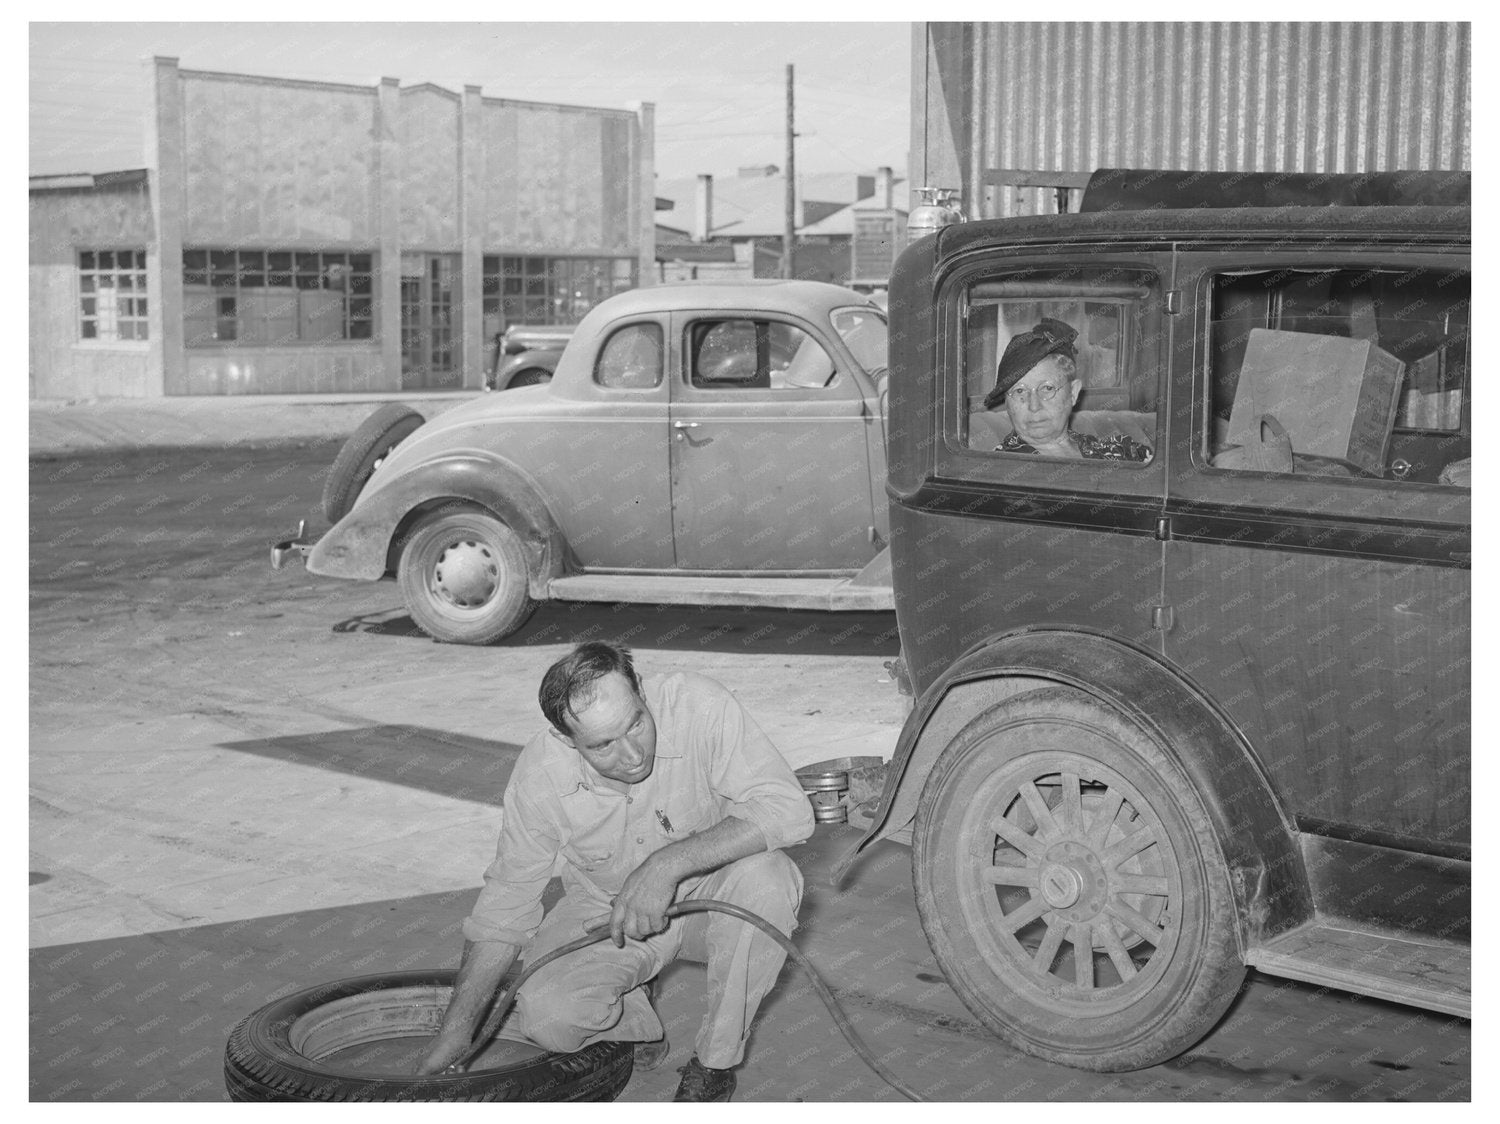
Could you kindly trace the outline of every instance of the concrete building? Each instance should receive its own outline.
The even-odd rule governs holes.
[[[572,323],[603,296],[655,279],[653,106],[604,110],[485,97],[476,85],[456,93],[428,84],[404,87],[391,77],[371,87],[184,70],[170,57],[148,63],[151,97],[142,170],[32,178],[30,186],[31,395],[44,398],[292,393],[480,387],[493,337],[508,323]]]

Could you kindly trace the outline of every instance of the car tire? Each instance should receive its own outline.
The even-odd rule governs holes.
[[[633,1067],[633,1043],[600,1041],[573,1053],[543,1052],[508,1064],[430,1076],[367,1074],[326,1059],[344,1050],[389,1039],[424,1037],[435,1033],[449,998],[457,971],[447,969],[364,976],[331,982],[275,1000],[241,1020],[228,1036],[223,1070],[230,1100],[240,1102],[539,1101],[613,1101],[630,1080]]]
[[[536,608],[529,593],[527,556],[518,535],[488,512],[462,508],[437,511],[416,525],[406,538],[398,564],[398,585],[413,620],[426,634],[442,642],[481,645],[500,639],[519,628]]]
[[[516,372],[507,383],[507,389],[519,387],[543,385],[551,382],[553,378],[553,372],[543,368],[529,368]]]
[[[360,493],[378,466],[397,445],[425,422],[422,415],[399,403],[390,403],[381,407],[367,418],[342,446],[330,469],[323,493],[323,511],[330,523],[336,523],[352,509]]]
[[[1070,687],[1048,687],[1010,697],[975,717],[942,753],[925,783],[916,815],[912,863],[919,915],[935,957],[957,994],[982,1022],[1017,1049],[1056,1062],[1100,1072],[1135,1069],[1165,1061],[1191,1046],[1212,1028],[1237,994],[1245,973],[1235,938],[1236,919],[1227,866],[1196,791],[1152,734],[1109,705]]]

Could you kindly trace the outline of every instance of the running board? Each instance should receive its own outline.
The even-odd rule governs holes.
[[[1335,922],[1310,921],[1249,952],[1246,963],[1265,973],[1469,1018],[1471,1009],[1471,951],[1468,945],[1410,939],[1378,932],[1335,927]]]
[[[894,609],[891,585],[860,584],[858,578],[809,578],[681,576],[668,574],[584,574],[554,579],[548,585],[549,596],[555,600],[628,602],[656,604],[745,606],[844,611],[881,611]]]

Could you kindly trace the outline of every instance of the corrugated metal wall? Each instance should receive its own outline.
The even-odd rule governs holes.
[[[1268,170],[1324,172],[1471,168],[1470,27],[1467,23],[958,23],[917,25],[925,38],[925,68],[914,73],[913,162],[935,186],[943,175],[962,178],[965,211],[974,218],[1054,210],[1050,191],[985,186],[986,173],[996,169],[1086,172],[1112,166],[1221,170]]]

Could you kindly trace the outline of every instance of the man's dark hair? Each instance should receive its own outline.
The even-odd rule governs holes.
[[[557,731],[571,735],[572,729],[569,718],[576,715],[577,704],[586,705],[594,695],[594,683],[612,673],[623,674],[638,695],[642,689],[629,649],[604,642],[593,641],[578,645],[573,651],[552,665],[544,675],[539,689],[538,698],[543,714]]]

